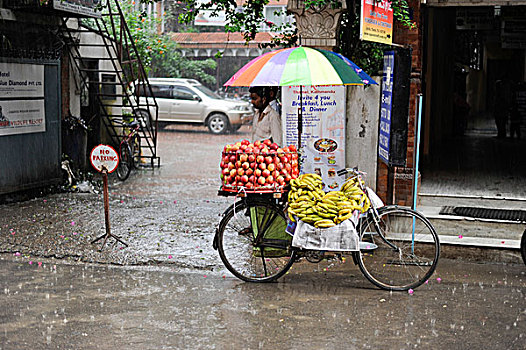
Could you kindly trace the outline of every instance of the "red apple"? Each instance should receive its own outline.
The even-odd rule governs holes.
[[[252,168],[247,168],[249,169],[246,169],[245,173],[247,176],[251,176],[253,173],[254,172]]]
[[[256,140],[254,143],[255,148],[256,147],[259,147],[261,145],[261,141],[260,140]]]
[[[246,151],[247,147],[247,145],[243,144],[240,146],[240,151],[241,149],[244,153]]]
[[[267,147],[263,147],[261,150],[261,154],[266,155],[269,153],[269,149]]]
[[[256,162],[259,163],[263,163],[265,161],[265,157],[261,155],[258,155],[256,158]]]
[[[279,148],[278,144],[274,143],[271,143],[269,146],[269,148],[273,150],[277,150]]]
[[[244,175],[244,169],[240,167],[240,168],[237,169],[237,174],[240,176]]]
[[[266,163],[260,163],[259,165],[259,169],[264,170],[266,169]]]
[[[265,179],[262,175],[261,177],[259,177],[257,182],[259,183],[257,184],[264,185],[265,183]]]
[[[257,168],[254,172],[254,174],[256,177],[260,177],[262,174],[262,170],[258,169]]]
[[[252,162],[249,164],[251,169],[256,169],[257,168],[257,164],[254,162]]]
[[[241,142],[242,145],[249,145],[250,143],[250,141],[246,139],[243,139]]]
[[[276,164],[276,165],[277,170],[281,170],[280,171],[284,169],[285,165],[284,164],[280,162],[281,163]]]
[[[230,174],[230,170],[228,168],[224,168],[222,171],[222,175],[225,175],[226,176]]]
[[[250,165],[247,161],[246,161],[242,163],[242,168],[246,170],[247,169],[249,169]]]
[[[230,171],[230,175],[231,177],[235,177],[237,174],[237,170],[235,169],[231,169]]]
[[[270,146],[272,143],[270,139],[266,139],[263,141],[263,145],[264,144],[268,146]]]
[[[229,157],[229,161],[233,163],[237,162],[236,161],[236,156],[234,155],[230,155]]]
[[[267,169],[271,172],[272,172],[276,169],[276,165],[274,163],[270,163],[267,165]]]
[[[262,176],[266,178],[266,177],[270,176],[271,172],[267,169],[266,169],[262,171]]]
[[[279,171],[276,170],[272,172],[271,175],[275,178],[276,178],[280,175]]]
[[[251,163],[256,161],[256,156],[252,154],[251,153],[248,157],[248,161]]]
[[[249,177],[247,175],[243,175],[241,176],[241,180],[243,183],[247,183],[249,181]]]
[[[238,161],[235,162],[235,167],[237,168],[241,168],[242,164],[242,162],[238,160]]]
[[[276,177],[276,181],[277,181],[280,186],[281,184],[281,186],[285,184],[285,177],[284,177],[280,175],[281,176]]]
[[[273,184],[274,182],[274,177],[271,175],[269,175],[266,179],[266,183],[269,184]]]
[[[252,189],[254,186],[253,182],[247,182],[245,185],[246,188],[248,189]]]
[[[273,163],[273,157],[269,156],[265,157],[265,160],[266,164],[270,164]]]
[[[295,145],[289,145],[288,148],[290,152],[296,152],[296,150],[297,150]]]
[[[254,183],[256,180],[256,176],[254,175],[250,175],[248,179],[249,183]]]
[[[241,154],[239,157],[239,159],[241,162],[245,162],[248,161],[248,155],[246,154]]]

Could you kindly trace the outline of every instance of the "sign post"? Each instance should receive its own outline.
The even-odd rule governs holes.
[[[98,171],[102,173],[103,179],[104,208],[106,233],[91,242],[93,244],[104,238],[101,248],[102,249],[106,243],[107,239],[111,237],[113,238],[127,247],[128,245],[117,236],[111,233],[109,215],[109,202],[108,179],[108,174],[114,171],[118,167],[119,159],[117,152],[110,146],[101,144],[92,149],[90,156],[90,161],[93,167]]]

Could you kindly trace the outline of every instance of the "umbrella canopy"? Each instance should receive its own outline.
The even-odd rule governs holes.
[[[293,86],[316,85],[357,85],[378,84],[373,80],[366,73],[350,60],[340,54],[324,50],[306,47],[294,47],[268,52],[250,61],[229,79],[223,86]]]

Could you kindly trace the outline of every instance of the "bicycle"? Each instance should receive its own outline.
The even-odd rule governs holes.
[[[138,164],[140,163],[141,151],[141,145],[140,136],[138,132],[140,128],[140,123],[134,120],[128,123],[124,121],[121,123],[124,135],[119,147],[119,163],[116,170],[116,174],[119,180],[124,181],[129,177],[132,168],[138,168]],[[130,130],[126,133],[126,129]]]
[[[392,205],[379,207],[374,197],[370,209],[361,216],[357,229],[359,237],[359,250],[342,253],[351,255],[365,277],[376,286],[383,289],[403,291],[416,288],[427,281],[435,271],[440,253],[440,245],[438,236],[433,226],[423,214],[409,208]],[[272,194],[253,194],[244,196],[225,211],[216,229],[213,244],[226,268],[235,276],[247,282],[268,282],[275,281],[286,273],[296,261],[304,257],[311,262],[320,262],[316,258],[321,252],[292,247],[292,235],[285,239],[282,234],[287,226],[285,211],[287,206],[286,195],[276,199]],[[373,192],[363,182],[362,173],[354,169],[343,169],[338,172],[339,176],[348,173],[359,177],[359,182],[366,196],[371,199]]]

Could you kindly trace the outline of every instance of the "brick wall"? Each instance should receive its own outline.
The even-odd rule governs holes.
[[[411,205],[413,201],[412,195],[413,187],[413,174],[415,147],[415,123],[417,96],[421,91],[422,84],[421,77],[422,70],[423,30],[420,0],[409,0],[408,2],[413,14],[413,20],[417,26],[413,28],[404,27],[395,21],[393,42],[397,44],[412,47],[412,61],[409,105],[407,150],[406,167],[390,167],[378,160],[377,188],[377,192],[384,202],[388,204]]]

